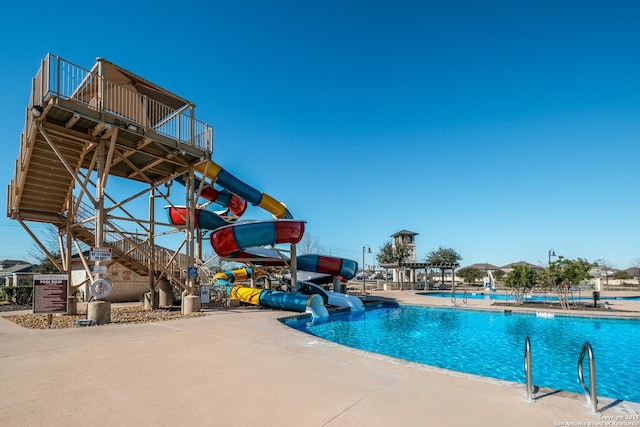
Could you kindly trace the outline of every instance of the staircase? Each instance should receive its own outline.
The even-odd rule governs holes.
[[[97,176],[96,164],[100,153],[99,147],[105,147],[108,153],[107,174],[154,186],[192,169],[194,165],[211,156],[213,144],[213,128],[195,119],[193,104],[103,59],[99,59],[92,69],[83,69],[50,53],[42,62],[41,67],[33,80],[31,94],[25,117],[25,127],[21,136],[19,156],[15,165],[15,174],[8,187],[7,202],[7,216],[21,222],[36,222],[54,224],[63,236],[69,229],[72,237],[90,246],[96,246],[95,225],[95,209],[89,205],[74,205],[78,191],[91,201],[89,178]],[[166,276],[177,289],[182,289],[187,278],[187,264],[182,255],[157,246],[152,249],[149,242],[117,226],[112,218],[106,217],[103,240],[111,248],[114,260],[142,276],[147,276],[151,270],[155,276]],[[199,268],[205,282],[205,269]]]
[[[106,245],[112,249],[113,261],[121,264],[141,276],[149,276],[149,263],[151,263],[152,270],[157,277],[163,276],[167,278],[175,289],[179,291],[184,290],[187,279],[187,262],[185,254],[175,254],[165,248],[156,245],[152,252],[151,246],[147,240],[142,240],[131,233],[124,230],[111,221],[107,221],[103,238]],[[87,204],[79,203],[76,212],[75,225],[72,229],[73,237],[88,245],[94,245],[95,239],[95,217],[91,209]],[[200,278],[203,283],[209,283],[211,273],[201,265],[197,265]]]

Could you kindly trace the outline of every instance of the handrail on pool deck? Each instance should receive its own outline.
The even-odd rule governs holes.
[[[532,375],[531,366],[531,353],[530,340],[528,335],[525,339],[524,358],[524,368],[526,380],[526,401],[530,402],[534,402],[533,393]]]
[[[578,376],[579,382],[585,392],[586,398],[586,404],[591,407],[592,413],[598,414],[597,401],[595,365],[595,360],[592,348],[589,342],[585,342],[579,357],[578,364]],[[532,381],[531,345],[529,336],[526,336],[524,350],[524,367],[526,382],[526,393],[525,395],[526,401],[531,402],[535,401],[533,396],[534,392]],[[588,356],[589,368],[589,373],[590,387],[586,386],[583,373],[583,361],[586,354]]]
[[[589,342],[585,342],[579,357],[578,364],[578,379],[585,393],[587,405],[591,406],[592,413],[598,413],[597,406],[596,380],[595,367],[595,361],[592,348]],[[586,353],[588,355],[589,367],[590,390],[586,385],[584,381],[583,370],[583,360]]]
[[[453,304],[457,306],[457,298],[455,290],[452,290],[451,301]],[[467,306],[467,292],[468,291],[464,290],[462,300],[463,298],[463,305]]]

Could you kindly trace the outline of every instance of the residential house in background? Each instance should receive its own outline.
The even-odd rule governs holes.
[[[0,261],[0,286],[16,286],[31,285],[33,282],[33,265],[23,260],[10,260],[6,259]]]

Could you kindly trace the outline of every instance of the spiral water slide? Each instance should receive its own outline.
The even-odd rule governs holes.
[[[242,199],[271,213],[276,220],[231,222],[213,212],[197,208],[194,227],[212,230],[210,238],[213,249],[220,257],[237,258],[271,258],[264,252],[271,250],[259,247],[281,244],[298,244],[304,235],[305,221],[295,220],[284,204],[241,181],[214,162],[209,161],[195,167],[195,170],[224,189],[219,191],[208,185],[202,189],[200,196],[229,209],[236,218],[242,214],[246,208],[246,202],[242,203]],[[270,307],[313,312],[315,316],[323,312],[317,306],[315,295],[319,295],[323,303],[360,309],[361,301],[356,302],[352,297],[308,286],[303,287],[311,292],[312,296],[234,286],[228,288],[228,294],[244,302],[266,305]],[[298,257],[298,269],[336,276],[342,276],[347,280],[353,277],[357,269],[357,262],[339,258],[314,255]],[[185,225],[186,211],[185,207],[170,207],[168,212],[170,221],[176,225]],[[195,180],[196,189],[201,187],[200,180]],[[226,280],[220,276],[219,280]]]
[[[328,313],[321,295],[315,294],[306,295],[301,293],[291,293],[271,290],[269,289],[259,289],[244,287],[238,284],[234,284],[235,280],[244,280],[250,276],[251,270],[247,267],[239,269],[222,272],[214,275],[214,282],[218,286],[225,286],[227,295],[231,298],[237,299],[241,301],[256,305],[308,313],[312,315],[313,319],[322,319],[328,317]]]
[[[200,196],[205,199],[213,203],[215,203],[229,210],[234,217],[241,217],[245,212],[247,205],[247,201],[225,189],[217,190],[212,186],[207,184],[203,186]],[[198,178],[194,178],[194,187],[198,189],[201,187],[201,182]],[[179,176],[175,180],[184,186],[185,184],[183,176]]]
[[[293,217],[284,204],[272,197],[256,189],[245,183],[224,169],[219,165],[213,161],[209,161],[195,166],[195,170],[227,190],[254,205],[264,209],[272,214],[276,218],[280,219],[284,218],[288,219],[292,219]]]

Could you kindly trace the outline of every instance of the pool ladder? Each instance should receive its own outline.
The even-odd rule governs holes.
[[[598,412],[597,407],[596,381],[595,370],[595,361],[592,348],[589,342],[585,342],[582,349],[578,362],[578,373],[579,381],[585,393],[586,397],[587,405],[591,407],[592,413],[596,414]],[[584,380],[583,371],[583,361],[585,354],[588,356],[589,372],[590,388],[587,387]]]
[[[585,393],[587,406],[590,406],[593,414],[598,414],[597,403],[596,382],[595,365],[595,361],[592,348],[589,342],[585,342],[578,360],[578,379]],[[533,396],[534,390],[532,381],[531,358],[531,347],[528,335],[525,339],[524,356],[524,367],[526,382],[526,393],[525,395],[526,401],[531,402],[535,401]],[[588,356],[590,388],[586,386],[583,373],[583,361],[586,354]]]
[[[463,299],[463,305],[467,306],[467,291],[465,290],[463,294],[462,301]],[[455,291],[453,291],[452,294],[451,300],[454,305],[457,305],[457,303]]]
[[[530,340],[528,336],[525,338],[524,359],[524,368],[526,380],[526,399],[529,403],[534,401],[533,394],[533,389],[531,367],[531,351]]]

